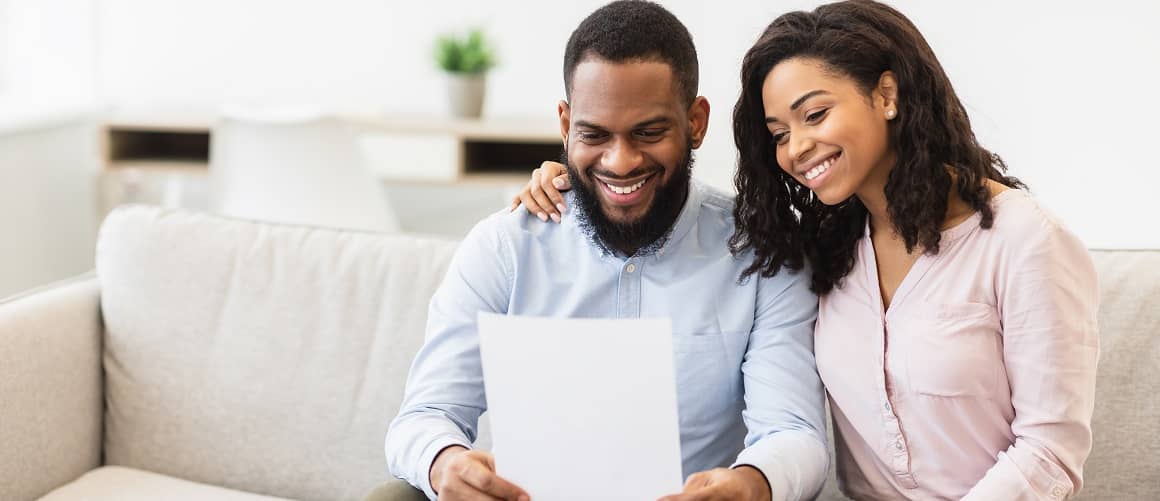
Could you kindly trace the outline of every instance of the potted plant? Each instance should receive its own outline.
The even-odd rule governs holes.
[[[449,35],[440,36],[437,40],[435,54],[437,65],[447,73],[447,87],[452,113],[458,117],[478,118],[481,114],[486,87],[486,72],[495,65],[494,53],[480,29],[473,29],[464,37]]]

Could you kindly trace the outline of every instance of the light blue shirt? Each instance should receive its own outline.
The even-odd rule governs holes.
[[[543,222],[524,211],[496,213],[478,224],[462,243],[430,305],[426,341],[413,363],[400,413],[392,423],[385,442],[390,471],[434,497],[428,474],[435,455],[452,444],[470,448],[477,435],[478,419],[486,409],[476,321],[479,311],[518,315],[582,318],[670,318],[672,322],[683,475],[742,463],[759,468],[769,480],[774,500],[809,498],[822,488],[828,461],[825,443],[823,393],[811,347],[818,300],[808,289],[808,273],[781,272],[771,278],[752,277],[739,283],[740,272],[754,259],[751,253],[733,257],[726,243],[734,231],[731,198],[695,182],[668,240],[649,254],[626,257],[603,253],[569,211],[561,224]]]

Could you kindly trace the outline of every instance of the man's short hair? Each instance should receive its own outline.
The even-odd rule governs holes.
[[[618,0],[603,6],[584,19],[571,35],[567,44],[564,61],[564,79],[566,94],[571,99],[573,73],[577,66],[587,58],[596,57],[615,63],[646,61],[666,63],[672,69],[677,93],[688,107],[697,96],[698,84],[698,60],[692,38],[686,27],[670,12],[660,5],[648,1],[634,0]]]

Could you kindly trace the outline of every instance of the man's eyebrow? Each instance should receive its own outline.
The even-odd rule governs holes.
[[[582,127],[592,129],[601,130],[605,130],[602,126],[586,121],[582,120],[578,120],[575,125],[578,127]]]
[[[798,98],[791,104],[790,108],[791,112],[796,110],[807,100],[818,95],[826,94],[830,94],[830,92],[821,89],[817,89],[806,93]],[[768,115],[765,119],[767,124],[769,123],[778,122],[777,118]]]
[[[659,117],[651,118],[637,123],[633,125],[632,129],[640,129],[656,125],[667,124],[673,121],[668,117],[661,116]],[[598,130],[605,130],[605,128],[599,125],[583,120],[579,120],[574,124],[578,127],[581,127]]]
[[[654,125],[666,124],[672,121],[669,117],[662,116],[649,119],[635,124],[633,128],[636,129],[645,128]]]

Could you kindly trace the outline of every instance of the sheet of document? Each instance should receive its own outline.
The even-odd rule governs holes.
[[[497,473],[525,489],[535,501],[650,500],[681,491],[682,481],[676,392],[671,341],[671,322],[666,319],[555,319],[479,314],[480,347]]]

